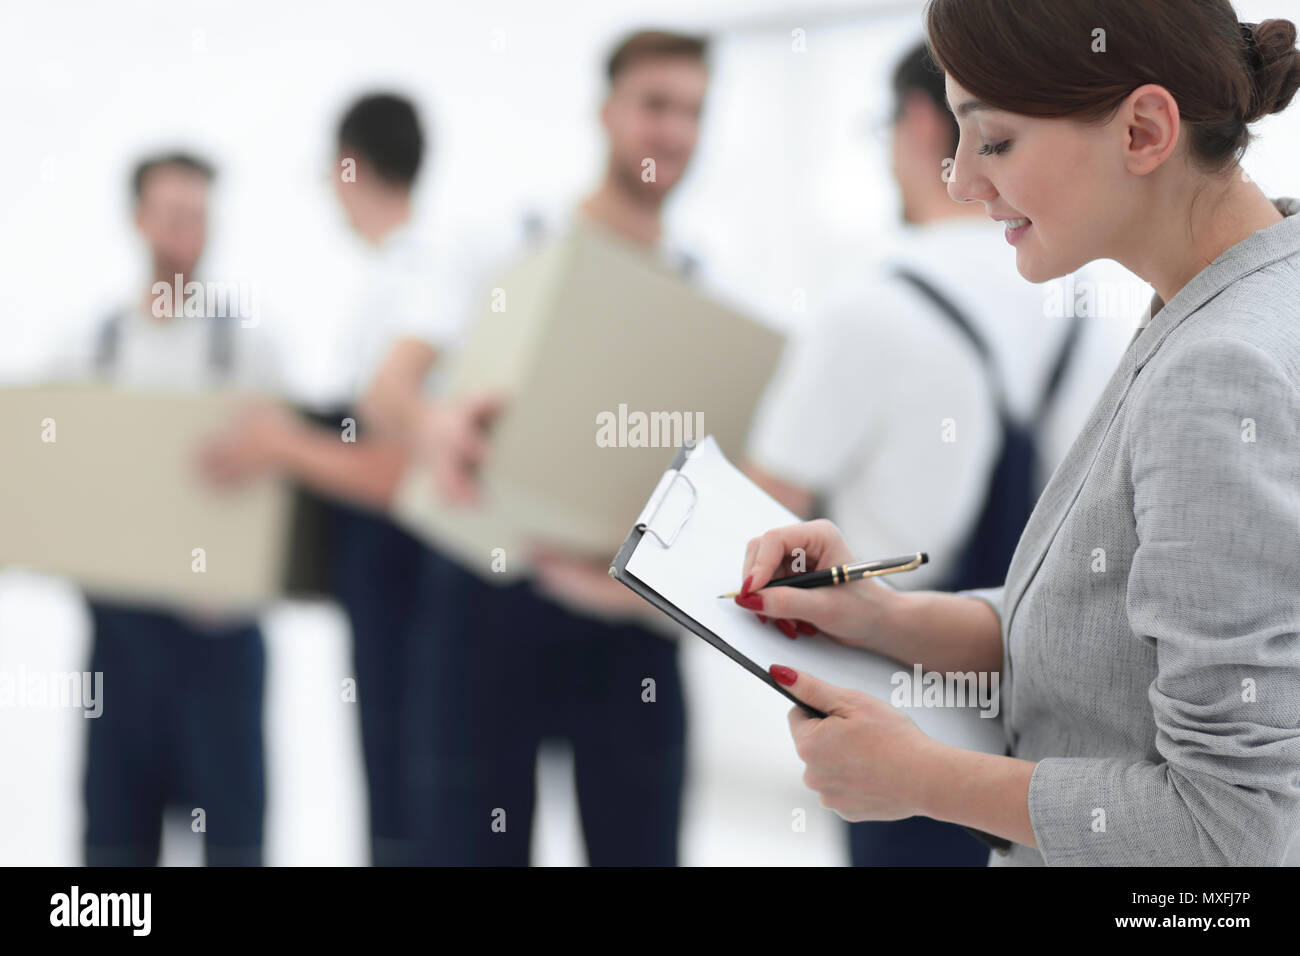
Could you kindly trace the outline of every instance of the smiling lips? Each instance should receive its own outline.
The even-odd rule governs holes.
[[[1006,230],[1005,234],[1008,242],[1013,245],[1024,235],[1028,228],[1032,225],[1032,221],[1026,218],[1016,218],[1003,220]]]

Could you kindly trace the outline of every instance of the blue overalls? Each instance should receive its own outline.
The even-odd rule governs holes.
[[[576,789],[589,861],[592,866],[675,866],[685,770],[685,707],[675,642],[635,624],[613,624],[572,612],[536,592],[528,580],[498,588],[436,554],[416,615],[421,634],[420,692],[411,694],[413,726],[426,728],[431,759],[414,766],[416,791],[428,796],[412,822],[421,847],[421,863],[436,865],[528,865],[538,747],[544,738],[560,738],[572,743]],[[643,681],[654,679],[654,702],[643,699]]]
[[[104,703],[102,714],[89,722],[84,792],[86,815],[84,846],[87,865],[155,865],[158,861],[164,808],[177,805],[188,812],[193,828],[204,830],[205,861],[210,865],[260,865],[262,861],[265,779],[263,738],[264,646],[259,625],[250,619],[207,626],[167,611],[104,601],[91,601],[92,640],[91,671],[103,673]],[[208,359],[220,378],[229,374],[232,360],[231,319],[213,320]],[[101,329],[95,364],[102,375],[113,368],[123,314],[111,316]]]
[[[412,790],[420,796],[411,823],[424,865],[528,865],[538,749],[543,739],[559,738],[572,744],[576,789],[589,863],[594,866],[676,866],[678,837],[685,772],[685,705],[676,642],[634,623],[614,624],[571,611],[537,592],[528,580],[499,588],[433,551],[426,551],[426,582],[415,611],[418,688],[410,695],[410,726],[427,735],[420,749],[429,756],[412,764]],[[541,239],[540,219],[529,217],[524,232],[533,243]],[[676,270],[689,279],[697,263],[683,255]],[[654,702],[643,699],[643,681],[654,679]]]
[[[409,865],[417,861],[407,823],[413,808],[410,777],[413,765],[425,752],[413,749],[420,736],[411,722],[407,694],[428,692],[413,680],[419,634],[412,619],[419,590],[437,578],[438,557],[379,512],[338,501],[325,501],[332,595],[338,600],[350,624],[369,808],[368,813],[372,865]],[[310,416],[323,427],[336,428],[347,417],[359,422],[355,412],[341,408],[336,412]]]

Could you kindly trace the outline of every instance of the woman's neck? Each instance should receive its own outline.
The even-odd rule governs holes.
[[[1256,232],[1280,222],[1283,216],[1261,190],[1237,168],[1231,176],[1197,189],[1190,204],[1186,201],[1187,185],[1184,181],[1157,198],[1153,207],[1142,211],[1143,228],[1131,230],[1130,236],[1139,237],[1140,245],[1118,260],[1154,287],[1163,302],[1168,302],[1197,275],[1225,252]]]

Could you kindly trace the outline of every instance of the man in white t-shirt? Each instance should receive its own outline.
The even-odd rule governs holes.
[[[408,790],[425,750],[415,745],[425,721],[418,711],[423,690],[408,679],[416,665],[412,615],[417,593],[428,585],[434,555],[386,517],[387,506],[408,461],[406,448],[370,430],[355,407],[392,342],[418,333],[444,344],[451,336],[434,296],[438,262],[413,219],[413,193],[425,152],[425,136],[414,105],[403,96],[381,92],[360,96],[345,112],[337,129],[334,188],[349,225],[366,246],[365,281],[348,314],[336,365],[344,371],[343,400],[335,407],[315,412],[308,422],[265,407],[253,410],[229,436],[224,467],[237,480],[266,470],[281,473],[323,498],[332,593],[342,604],[351,626],[368,800],[371,858],[374,865],[404,865],[415,861],[407,827],[408,809],[418,799]]]
[[[367,787],[371,857],[373,865],[406,865],[416,861],[408,824],[410,807],[418,798],[411,790],[412,764],[425,756],[415,722],[421,687],[409,679],[414,662],[412,617],[419,591],[425,586],[427,548],[388,519],[385,507],[408,460],[405,449],[368,429],[356,406],[389,345],[437,318],[431,272],[436,260],[413,217],[413,192],[427,153],[426,138],[413,103],[403,96],[380,92],[361,96],[346,111],[338,127],[335,193],[351,228],[366,243],[368,259],[361,291],[350,311],[342,365],[348,378],[343,406],[316,417],[327,428],[316,436],[330,442],[333,456],[316,467],[297,467],[292,474],[333,498],[331,548],[334,592],[347,614],[351,626]],[[326,482],[340,449],[351,453],[347,469],[375,481],[376,497],[358,496]],[[337,431],[343,421],[353,422],[360,431],[354,443],[340,444]]]
[[[265,790],[262,726],[264,658],[261,632],[255,619],[216,616],[209,612],[169,612],[122,602],[92,601],[92,672],[103,672],[108,703],[99,719],[90,722],[84,783],[86,807],[85,853],[87,865],[154,865],[158,859],[163,812],[167,806],[181,806],[188,815],[201,807],[205,823],[205,852],[208,865],[257,865],[261,863]],[[141,162],[133,177],[135,225],[150,250],[150,284],[106,317],[80,351],[76,377],[95,377],[127,388],[184,391],[230,385],[270,390],[276,381],[265,332],[257,328],[258,317],[243,309],[221,315],[199,314],[196,298],[184,290],[195,279],[205,243],[211,166],[195,157],[177,152]]]
[[[423,862],[439,864],[528,864],[536,754],[543,737],[562,737],[573,744],[576,782],[589,860],[594,865],[675,865],[684,771],[685,715],[675,642],[644,627],[641,601],[629,611],[626,591],[583,563],[540,553],[538,578],[496,588],[454,564],[429,590],[423,613],[430,657],[423,675],[434,710],[429,805],[418,814],[428,824]],[[708,77],[703,40],[672,34],[645,31],[623,40],[608,61],[609,90],[600,114],[610,144],[605,179],[574,212],[589,226],[608,230],[688,270],[687,261],[664,251],[661,212],[664,198],[680,180],[694,150]],[[402,340],[389,352],[362,407],[368,418],[431,457],[439,492],[447,501],[470,502],[477,496],[474,468],[485,452],[484,427],[504,404],[498,393],[454,401],[430,399],[424,381],[447,348],[436,335]],[[642,697],[644,679],[655,679],[656,701],[648,707]],[[564,225],[562,218],[531,231],[552,236]],[[646,158],[655,160],[655,177],[642,178]]]
[[[1065,308],[1053,317],[1049,290],[1024,282],[1003,247],[1003,227],[948,196],[942,163],[956,151],[957,126],[946,106],[943,77],[919,45],[900,61],[894,79],[893,171],[902,195],[905,232],[894,251],[797,336],[764,397],[750,435],[748,474],[803,517],[816,509],[835,522],[863,561],[926,550],[931,563],[888,580],[896,588],[942,587],[957,570],[957,558],[979,519],[1002,442],[996,394],[1003,393],[1006,410],[1017,422],[1038,424],[1042,459],[1031,480],[1039,490],[1078,430],[1127,345],[1132,326],[1107,317],[1078,324],[1079,340],[1069,347],[1073,318]],[[985,865],[989,850],[961,828],[916,817],[908,821],[851,825],[851,849],[856,865]],[[993,370],[934,296],[898,274],[910,273],[962,314],[992,355]],[[1040,406],[1054,368],[1067,347],[1070,361],[1053,402]],[[775,621],[794,638],[798,624]]]

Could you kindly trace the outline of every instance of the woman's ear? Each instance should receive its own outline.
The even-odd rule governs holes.
[[[1133,91],[1122,104],[1116,119],[1124,133],[1124,165],[1127,170],[1136,175],[1147,175],[1163,164],[1172,154],[1178,143],[1181,127],[1180,112],[1176,101],[1165,87],[1149,83]]]

